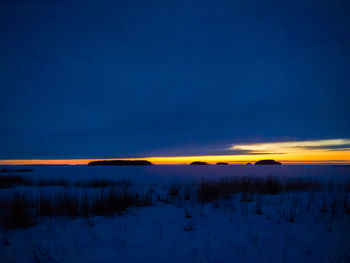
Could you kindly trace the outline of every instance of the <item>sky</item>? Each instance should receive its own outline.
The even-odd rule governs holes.
[[[350,161],[350,73],[350,2],[337,0],[327,1],[318,0],[274,1],[245,0],[235,1],[222,0],[150,1],[139,0],[117,1],[32,1],[0,0],[0,116],[0,165],[4,160],[59,159],[95,159],[161,157],[205,156],[205,160],[249,161],[268,156],[287,161]],[[255,145],[274,143],[268,150],[256,152]]]

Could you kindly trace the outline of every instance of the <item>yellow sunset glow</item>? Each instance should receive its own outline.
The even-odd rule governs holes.
[[[116,160],[114,159],[123,160],[148,160],[155,164],[186,164],[195,161],[204,161],[210,163],[223,162],[238,163],[255,162],[262,159],[272,159],[280,161],[284,163],[350,163],[350,150],[344,151],[318,151],[314,150],[312,151],[306,151],[302,153],[276,154],[258,154],[236,155],[221,155],[187,156],[165,157],[153,157],[131,158],[117,158],[113,159],[103,158],[105,160]],[[22,165],[45,164],[69,164],[73,165],[78,164],[87,164],[91,161],[102,160],[103,159],[62,159],[60,160],[0,160],[0,165]]]
[[[325,140],[303,141],[277,142],[267,143],[262,143],[243,145],[234,145],[228,149],[235,150],[247,150],[252,153],[290,153],[303,152],[311,147],[339,146],[350,145],[350,140],[346,139],[333,139],[329,140]]]
[[[155,164],[187,164],[196,161],[204,161],[209,163],[224,162],[242,164],[249,162],[255,162],[264,159],[273,159],[285,163],[350,163],[350,148],[346,146],[350,144],[350,140],[346,139],[334,139],[330,140],[306,141],[284,142],[262,143],[242,145],[235,145],[229,148],[232,150],[243,150],[248,152],[246,154],[189,156],[175,156],[156,157],[148,156],[137,158],[111,158],[79,159],[43,160],[0,160],[0,165],[11,165],[58,164],[68,164],[72,165],[81,164],[87,164],[92,161],[101,160],[148,160]],[[329,147],[336,146],[336,149],[326,149],[327,145]]]

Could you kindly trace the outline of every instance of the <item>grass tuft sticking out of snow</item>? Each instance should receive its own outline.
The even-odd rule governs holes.
[[[19,176],[17,175],[1,175],[0,178],[0,188],[8,188],[13,187],[19,185],[31,185],[32,183],[32,182],[31,178]]]
[[[30,196],[22,194],[15,194],[12,196],[3,196],[0,200],[0,207],[5,211],[0,219],[0,223],[6,228],[10,229],[20,227],[27,227],[33,225],[39,219],[44,217],[61,216],[79,217],[80,216],[88,217],[95,216],[104,216],[116,214],[120,214],[133,207],[152,206],[152,196],[148,193],[136,193],[128,191],[123,188],[114,187],[107,190],[103,190],[92,193],[84,192],[80,193],[66,191],[61,193],[52,194],[43,192],[37,197]]]
[[[288,178],[284,180],[277,177],[265,177],[261,178],[255,177],[239,177],[237,178],[223,179],[219,181],[202,181],[199,186],[197,194],[198,200],[201,202],[210,202],[219,199],[230,199],[233,193],[242,193],[242,202],[248,202],[252,200],[251,196],[253,193],[260,194],[268,194],[272,195],[281,193],[282,192],[311,191],[315,191],[323,189],[323,186],[318,182],[310,180],[305,180],[298,178]]]

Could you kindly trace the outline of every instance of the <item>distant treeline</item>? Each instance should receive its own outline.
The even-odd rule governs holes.
[[[152,165],[154,164],[146,160],[102,160],[100,161],[91,161],[91,162],[87,164],[91,166],[101,165],[105,166],[109,165],[126,166],[137,166]],[[281,163],[274,160],[268,159],[266,160],[261,160],[256,162],[255,165],[281,165]],[[195,161],[191,163],[189,164],[191,165],[209,165],[209,163],[202,161]],[[224,162],[218,162],[217,165],[228,165],[228,163]],[[246,164],[251,165],[251,162]]]
[[[255,165],[281,165],[281,163],[271,159],[267,159],[265,160],[261,160],[256,162]],[[195,161],[191,163],[189,164],[191,165],[209,165],[209,163],[202,161]],[[228,165],[228,163],[224,162],[219,162],[215,164],[218,165]],[[247,165],[251,165],[251,163],[247,163]]]
[[[12,169],[4,168],[0,170],[0,173],[10,173],[14,172],[15,173],[27,172],[31,172],[34,170],[30,169]]]
[[[100,161],[93,161],[87,164],[90,166],[103,165],[111,165],[128,166],[139,166],[148,165],[152,165],[152,163],[146,160],[104,160]]]
[[[256,162],[255,165],[281,165],[281,163],[271,159],[267,159],[265,160],[261,160]]]

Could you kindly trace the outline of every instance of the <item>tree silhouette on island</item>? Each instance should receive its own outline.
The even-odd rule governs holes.
[[[190,164],[191,165],[210,165],[206,162],[199,161],[195,161]]]
[[[261,160],[256,162],[255,165],[281,165],[282,163],[276,161],[271,159],[267,159],[265,160]]]
[[[216,163],[216,165],[228,165],[228,163],[224,162],[220,162]]]
[[[149,165],[153,165],[152,163],[146,160],[103,160],[99,161],[93,161],[88,163],[89,166],[105,165],[109,165],[126,166],[140,166]]]

